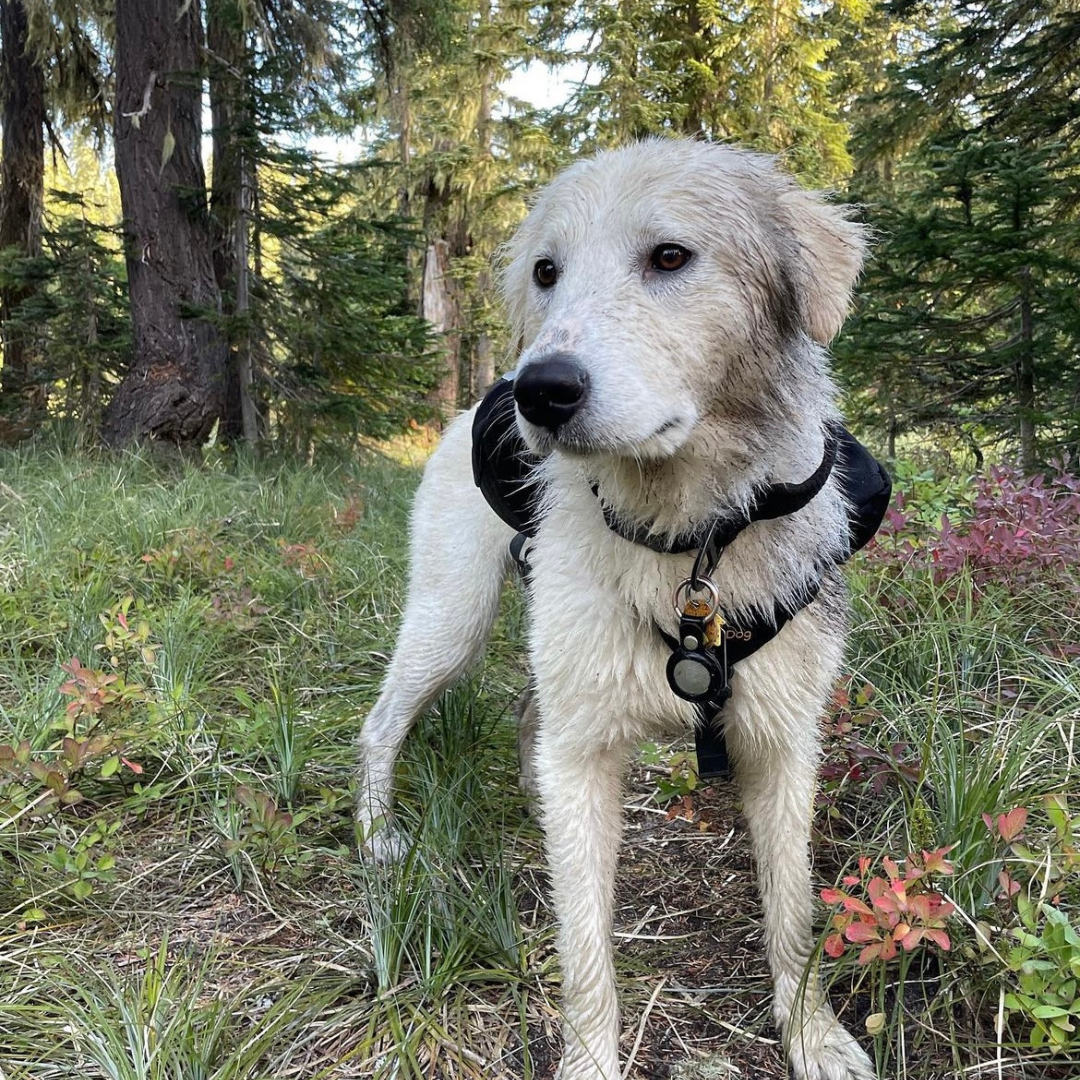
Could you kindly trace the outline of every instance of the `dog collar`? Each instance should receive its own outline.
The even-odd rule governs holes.
[[[732,517],[722,516],[708,521],[670,539],[665,539],[647,526],[633,524],[622,517],[600,498],[604,519],[608,528],[627,541],[644,546],[660,554],[681,554],[705,548],[705,561],[715,563],[721,553],[747,526],[756,521],[773,519],[794,513],[806,506],[821,490],[831,474],[837,458],[839,427],[831,423],[826,426],[822,459],[815,471],[801,483],[773,483],[760,490],[750,508]],[[599,499],[598,486],[592,489]]]
[[[736,664],[759,649],[779,633],[783,626],[815,597],[820,588],[821,573],[807,582],[797,604],[790,607],[776,600],[773,611],[734,621],[721,610],[718,592],[710,577],[726,548],[751,522],[781,517],[801,510],[821,491],[835,465],[841,432],[833,425],[826,427],[822,460],[813,474],[800,483],[773,483],[760,492],[749,509],[734,519],[714,518],[694,537],[697,550],[691,573],[676,592],[675,607],[680,619],[677,639],[656,628],[672,651],[666,670],[668,684],[676,695],[694,704],[698,714],[695,735],[699,778],[728,777],[731,769],[724,737],[722,715],[731,694],[731,683]],[[712,594],[709,602],[693,598],[704,590]]]
[[[758,492],[750,508],[733,517],[719,516],[669,540],[652,533],[648,527],[628,523],[600,499],[606,526],[624,539],[661,554],[697,553],[687,585],[687,598],[704,583],[714,592],[713,602],[705,618],[693,614],[693,603],[675,605],[680,617],[678,638],[656,628],[672,652],[666,670],[668,684],[676,695],[693,703],[698,715],[695,733],[698,775],[702,780],[730,776],[731,767],[724,737],[722,715],[730,694],[735,665],[770,641],[820,590],[820,578],[808,583],[796,607],[775,602],[774,611],[731,622],[721,611],[714,586],[708,578],[725,550],[752,522],[777,518],[797,512],[810,503],[824,487],[836,463],[841,429],[831,424],[825,427],[822,460],[811,475],[799,483],[772,483]]]

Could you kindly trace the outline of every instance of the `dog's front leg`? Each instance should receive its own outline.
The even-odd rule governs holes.
[[[558,925],[558,948],[563,976],[564,1053],[558,1080],[618,1080],[618,1010],[611,939],[614,880],[621,829],[621,774],[625,755],[612,750],[594,751],[553,735],[542,726],[537,746],[536,765],[551,881],[552,898]],[[578,725],[570,718],[565,730],[579,730],[596,722],[585,716]]]
[[[818,755],[817,716],[801,711],[796,694],[785,709],[775,698],[756,700],[754,717],[731,724],[728,733],[745,815],[750,829],[763,905],[767,953],[774,984],[774,1017],[782,1033],[795,1080],[873,1080],[875,1073],[867,1056],[835,1016],[824,995],[816,969],[811,964],[813,949],[813,913],[809,842]]]

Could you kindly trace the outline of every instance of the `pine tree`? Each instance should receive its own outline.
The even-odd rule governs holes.
[[[559,156],[534,113],[504,100],[500,86],[512,68],[543,50],[533,10],[523,5],[495,5],[481,0],[475,12],[423,0],[369,9],[369,42],[379,73],[374,112],[377,156],[392,164],[393,203],[401,217],[417,221],[423,242],[420,258],[410,258],[410,276],[416,309],[438,336],[445,366],[432,402],[443,416],[474,399],[493,378],[501,328],[492,303],[490,266],[494,253],[523,212],[523,191],[550,175]],[[374,187],[368,196],[387,205],[386,193]]]
[[[254,111],[250,89],[253,52],[249,20],[256,12],[246,11],[239,0],[207,0],[206,17],[209,96],[212,122],[212,184],[210,199],[214,271],[230,333],[230,353],[219,433],[222,442],[256,441],[260,434],[260,418],[253,395],[252,345],[247,317],[250,307],[250,219],[257,148]]]
[[[211,205],[216,275],[222,293],[223,319],[233,355],[219,437],[226,441],[274,436],[303,446],[332,430],[385,436],[424,411],[419,398],[431,387],[430,358],[422,322],[408,315],[402,255],[407,243],[401,227],[361,208],[356,192],[368,170],[330,165],[301,143],[302,136],[350,126],[358,79],[341,57],[355,54],[359,24],[347,5],[308,0],[284,8],[258,0],[211,0],[207,12],[210,98],[214,124]]]
[[[875,122],[859,124],[855,199],[867,206],[882,238],[865,284],[866,305],[839,345],[839,354],[850,383],[861,387],[858,411],[885,429],[891,444],[903,429],[922,428],[954,433],[981,458],[985,446],[1017,450],[1026,469],[1075,444],[1080,415],[1080,322],[1074,304],[1080,243],[1076,211],[1080,201],[1080,162],[1069,148],[1077,120],[1065,103],[1078,81],[1065,59],[1080,27],[1076,14],[1058,2],[1014,2],[1003,5],[957,5],[940,9],[924,22],[920,47],[893,65],[888,89],[864,100]]]
[[[590,141],[605,146],[662,131],[727,140],[786,155],[792,169],[812,183],[826,184],[846,175],[852,165],[846,149],[847,129],[831,90],[833,75],[827,63],[841,31],[861,21],[865,12],[859,4],[840,2],[813,11],[795,0],[756,0],[748,5],[687,0],[670,0],[658,4],[641,0],[582,0],[567,23],[576,30],[590,29],[589,47],[580,55],[600,76],[580,91],[571,107],[570,126],[587,125]]]

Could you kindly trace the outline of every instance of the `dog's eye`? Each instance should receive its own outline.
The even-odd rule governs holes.
[[[549,289],[555,285],[558,277],[558,272],[555,263],[550,259],[543,258],[537,261],[534,266],[533,274],[534,280],[539,287],[543,289]]]
[[[665,272],[671,272],[681,269],[692,258],[692,253],[680,245],[668,243],[659,245],[653,250],[650,256],[650,265],[655,270]]]

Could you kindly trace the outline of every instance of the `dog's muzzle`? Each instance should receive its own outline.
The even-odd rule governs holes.
[[[588,374],[570,353],[554,353],[522,368],[514,381],[514,398],[522,417],[528,422],[553,432],[571,419],[585,402],[588,392]]]

